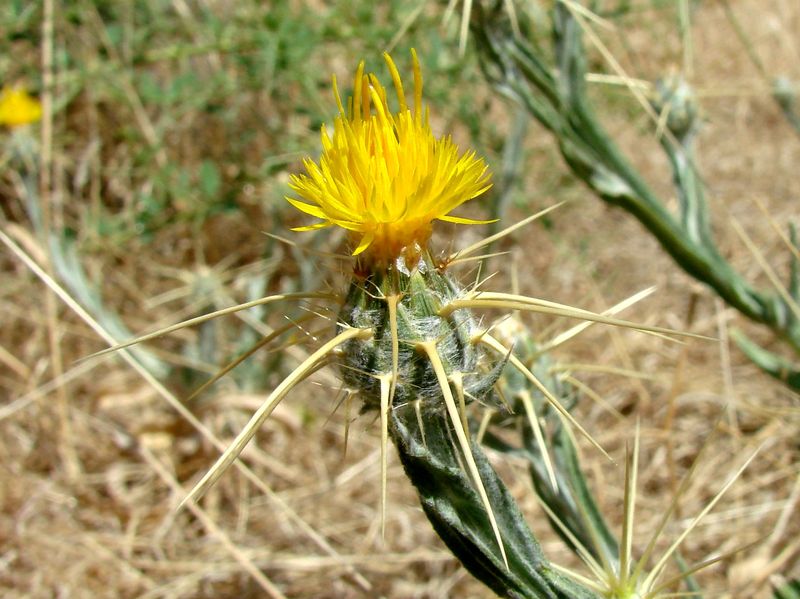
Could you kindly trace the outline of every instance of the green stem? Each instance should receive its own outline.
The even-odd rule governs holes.
[[[509,564],[506,568],[483,504],[471,481],[461,467],[462,458],[453,441],[451,426],[444,413],[428,410],[423,414],[424,437],[412,405],[395,406],[391,413],[390,432],[407,475],[418,491],[423,508],[437,533],[453,553],[470,572],[500,596],[515,599],[595,599],[595,594],[563,577],[551,568],[512,497],[477,444],[472,443],[472,452],[499,526]]]
[[[601,199],[630,213],[657,238],[661,245],[688,274],[713,288],[720,297],[750,319],[766,325],[800,352],[800,325],[779,295],[756,290],[742,278],[711,244],[700,243],[666,207],[629,162],[596,118],[585,90],[585,60],[579,24],[563,3],[557,3],[553,13],[555,64],[551,66],[526,43],[505,31],[497,13],[475,10],[474,30],[485,72],[501,92],[519,102],[557,138],[561,153],[575,175],[584,181]]]

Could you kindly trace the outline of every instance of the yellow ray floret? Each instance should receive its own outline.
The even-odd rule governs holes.
[[[340,114],[335,118],[333,135],[323,126],[321,136],[323,150],[318,164],[309,158],[304,161],[307,174],[291,176],[290,187],[302,199],[286,198],[298,209],[322,221],[296,230],[309,230],[335,225],[348,230],[355,244],[354,256],[364,252],[373,261],[387,263],[410,252],[417,253],[428,243],[433,219],[463,224],[474,224],[485,222],[449,215],[452,210],[483,193],[491,186],[486,164],[471,151],[459,156],[459,149],[449,136],[437,139],[430,130],[427,111],[422,104],[422,77],[416,54],[412,49],[414,76],[413,110],[407,105],[401,80],[397,68],[388,54],[384,54],[398,98],[399,111],[392,113],[388,105],[386,91],[374,74],[365,75],[363,60],[355,73],[353,95],[344,109],[334,77],[333,87]]]
[[[7,87],[0,90],[0,125],[5,125],[11,127],[23,125],[38,121],[41,117],[42,110],[40,102],[29,95],[24,88],[18,87]]]

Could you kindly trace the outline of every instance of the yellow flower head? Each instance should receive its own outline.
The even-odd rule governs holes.
[[[5,125],[11,127],[20,126],[38,121],[41,117],[42,110],[40,102],[29,95],[23,87],[12,87],[10,88],[4,88],[0,93],[0,125]]]
[[[422,97],[422,77],[416,54],[412,49],[414,76],[414,109],[408,108],[398,70],[388,54],[384,54],[398,98],[399,110],[393,114],[388,105],[386,91],[374,74],[365,75],[363,60],[355,73],[353,96],[348,100],[347,111],[342,104],[334,76],[333,88],[340,114],[335,118],[333,136],[323,126],[321,136],[323,150],[318,164],[309,158],[303,161],[308,174],[291,176],[290,186],[304,201],[286,197],[288,201],[300,210],[323,221],[294,230],[309,230],[335,225],[346,229],[355,243],[354,255],[364,254],[371,263],[388,264],[402,256],[409,257],[416,255],[425,247],[431,234],[433,219],[463,224],[476,224],[484,222],[450,215],[452,210],[486,191],[491,186],[486,164],[471,151],[462,155],[450,137],[435,138],[429,126],[427,107],[423,112]]]

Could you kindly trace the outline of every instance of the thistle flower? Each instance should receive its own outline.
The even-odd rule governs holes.
[[[24,88],[18,86],[14,87],[4,87],[0,93],[0,125],[4,125],[10,127],[16,127],[32,123],[38,121],[41,117],[42,110],[40,102],[28,94]]]
[[[486,164],[471,151],[461,155],[457,146],[449,136],[436,139],[430,128],[427,108],[422,105],[422,77],[416,53],[412,50],[414,77],[413,110],[407,105],[403,86],[397,69],[389,54],[383,54],[397,94],[399,110],[393,114],[388,104],[386,91],[374,74],[364,74],[364,61],[359,64],[354,78],[353,95],[344,108],[334,76],[333,88],[339,110],[331,137],[324,125],[321,134],[323,151],[318,164],[309,158],[303,161],[308,175],[292,175],[290,186],[304,201],[286,197],[294,207],[322,221],[295,230],[312,230],[333,225],[339,226],[349,231],[355,246],[354,255],[361,255],[370,265],[389,265],[398,257],[405,257],[409,263],[426,248],[434,220],[465,224],[476,224],[484,222],[451,215],[452,211],[463,203],[480,195],[491,186]]]
[[[323,127],[321,161],[305,160],[307,175],[292,176],[291,187],[302,199],[286,198],[292,205],[322,222],[297,228],[304,231],[335,225],[350,232],[359,262],[344,296],[314,291],[268,296],[185,321],[105,350],[113,351],[223,315],[269,303],[288,300],[337,300],[336,334],[311,353],[270,394],[184,501],[196,500],[229,469],[274,409],[297,385],[322,366],[336,362],[347,399],[360,398],[363,411],[378,411],[381,430],[381,516],[385,523],[388,442],[391,438],[435,528],[461,561],[503,596],[539,596],[525,591],[542,588],[547,596],[579,599],[590,596],[565,582],[549,567],[510,496],[472,438],[466,408],[475,401],[501,410],[506,406],[494,390],[506,365],[519,371],[565,419],[597,445],[538,378],[481,324],[473,311],[486,308],[538,312],[662,333],[671,332],[526,296],[462,287],[448,270],[449,265],[479,258],[475,252],[554,209],[548,208],[437,262],[427,249],[434,219],[468,225],[484,222],[452,215],[451,211],[490,188],[485,163],[471,152],[461,155],[450,138],[435,139],[422,106],[422,79],[417,58],[412,50],[414,74],[413,110],[407,106],[398,70],[389,56],[384,54],[398,97],[399,111],[391,113],[385,91],[373,73],[365,76],[363,61],[356,71],[353,96],[344,110],[334,78],[334,92],[339,109],[331,137]],[[292,327],[283,327],[264,337],[255,347],[225,367],[194,394],[212,384],[253,352]],[[514,553],[506,554],[506,537]]]

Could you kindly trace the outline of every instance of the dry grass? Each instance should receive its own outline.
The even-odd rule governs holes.
[[[345,409],[332,413],[338,392],[333,371],[321,371],[278,409],[243,456],[253,478],[232,469],[192,512],[175,507],[218,455],[209,437],[230,441],[265,396],[325,331],[303,331],[295,348],[262,356],[251,370],[184,406],[209,432],[204,436],[168,403],[163,392],[119,358],[78,361],[106,346],[5,244],[0,251],[2,324],[0,335],[0,586],[5,597],[261,597],[479,597],[491,595],[460,568],[431,530],[400,467],[390,457],[387,538],[380,539],[379,433],[372,414],[354,420],[344,457]],[[571,202],[552,217],[548,228],[534,226],[504,245],[514,259],[495,262],[499,274],[489,285],[502,290],[515,274],[524,293],[598,310],[652,284],[658,293],[624,315],[627,319],[719,337],[719,343],[690,340],[680,345],[627,331],[595,327],[556,352],[559,361],[635,369],[647,376],[640,379],[593,372],[577,375],[622,414],[622,421],[585,400],[577,415],[619,464],[610,464],[583,442],[583,457],[604,512],[615,526],[621,525],[624,451],[637,419],[642,423],[642,452],[635,546],[640,552],[702,444],[709,445],[663,544],[674,538],[754,449],[763,446],[758,458],[683,547],[689,563],[764,538],[760,544],[698,575],[710,596],[768,597],[776,576],[800,576],[798,482],[800,478],[800,403],[796,394],[765,376],[725,341],[732,326],[753,328],[677,269],[630,217],[607,209],[569,180],[548,137],[533,127],[519,196],[530,212],[564,198]],[[262,293],[292,291],[322,280],[341,293],[346,265],[264,239],[263,230],[284,234],[286,211],[279,201],[287,173],[298,168],[296,150],[314,152],[314,116],[286,111],[305,94],[287,73],[285,97],[248,90],[237,97],[245,109],[221,116],[171,115],[163,108],[139,103],[120,78],[121,96],[110,95],[115,86],[80,89],[54,120],[50,184],[38,196],[30,165],[7,161],[0,172],[1,229],[35,261],[46,266],[48,252],[29,219],[31,202],[49,206],[48,230],[76,229],[82,266],[102,290],[103,310],[118,315],[131,331],[143,331]],[[721,247],[752,281],[767,280],[728,224],[731,216],[740,222],[780,272],[785,272],[786,253],[752,201],[761,198],[778,224],[796,217],[800,139],[783,119],[729,27],[718,2],[703,2],[695,12],[693,82],[706,93],[700,148]],[[264,330],[304,313],[278,307],[243,321],[235,316],[154,342],[148,347],[172,368],[165,387],[179,399]],[[146,164],[175,163],[196,174],[202,159],[216,161],[232,209],[206,213],[193,204],[203,199],[174,192],[169,219],[153,215],[144,238],[131,212],[148,180]],[[800,12],[789,0],[731,2],[769,71],[799,77],[796,46]],[[681,65],[681,46],[663,8],[626,17],[627,49],[608,40],[630,72],[652,78]],[[607,117],[638,165],[667,196],[672,193],[654,142],[645,140],[646,121],[627,98],[610,97]],[[574,563],[537,508],[523,463],[498,464],[554,562]],[[494,121],[482,125],[483,142],[496,165],[492,142],[508,126],[505,105],[476,91]],[[365,49],[355,43],[346,50],[329,42],[314,68],[348,71]],[[201,78],[232,68],[227,56],[212,52],[195,61]],[[458,247],[474,241],[480,230],[442,228],[440,242]],[[455,108],[434,103],[433,109],[466,140],[469,135]],[[569,325],[539,317],[527,320],[533,330],[557,332]],[[73,89],[56,72],[55,103]],[[13,42],[34,65],[39,45]],[[157,63],[152,75],[169,79],[173,63]],[[140,162],[153,121],[152,157]],[[115,218],[112,235],[98,224],[101,215]],[[340,238],[318,238],[322,248],[339,248]],[[72,42],[67,30],[55,36],[56,49]],[[95,22],[86,18],[87,36],[100,36]],[[1,132],[0,144],[10,144],[11,134]],[[69,51],[89,51],[94,41]]]

